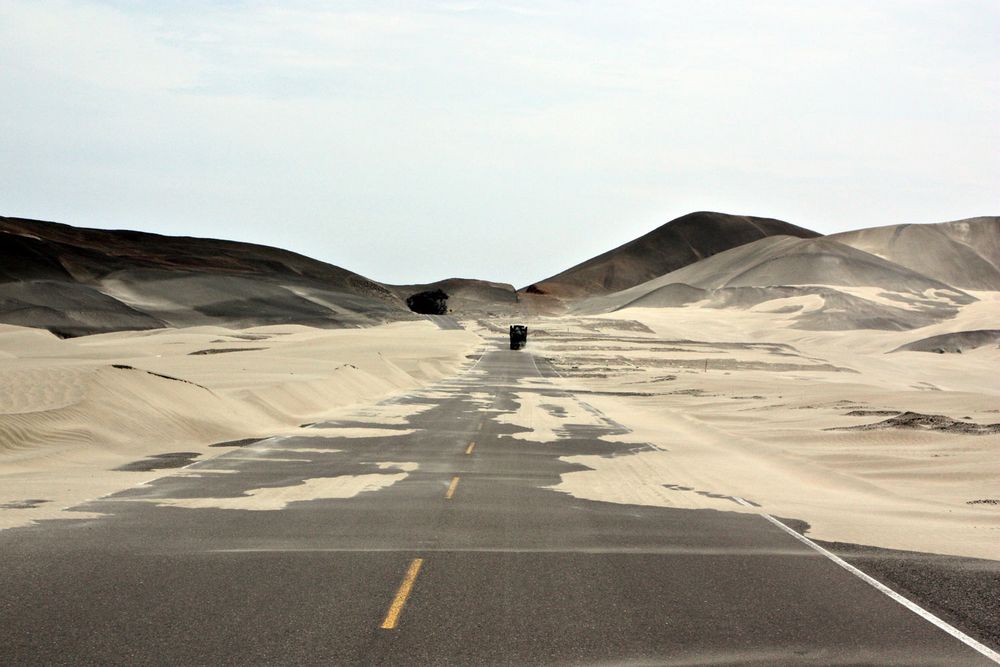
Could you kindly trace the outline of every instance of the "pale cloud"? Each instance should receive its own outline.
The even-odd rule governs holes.
[[[40,83],[70,81],[117,89],[136,90],[160,89],[190,85],[197,75],[199,63],[191,56],[163,44],[156,39],[156,21],[141,17],[133,17],[96,3],[50,2],[0,2],[0,36],[5,74],[15,71],[31,73]]]
[[[291,248],[382,280],[407,282],[459,275],[528,283],[629,239],[689,210],[710,209],[779,217],[820,231],[997,213],[999,171],[997,5],[978,2],[822,2],[759,0],[752,2],[341,2],[163,2],[133,3],[0,1],[0,90],[6,102],[0,120],[0,173],[7,213],[80,224],[238,238]]]

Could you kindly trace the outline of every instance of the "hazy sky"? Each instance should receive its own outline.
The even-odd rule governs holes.
[[[1000,2],[959,0],[610,2],[525,1],[321,2],[168,1],[64,2],[0,0],[0,214],[54,220],[76,225],[237,239],[289,248],[387,282],[418,282],[454,276],[477,277],[525,285],[633,238],[685,212],[707,210],[776,217],[823,232],[902,222],[931,222],[1000,212]]]

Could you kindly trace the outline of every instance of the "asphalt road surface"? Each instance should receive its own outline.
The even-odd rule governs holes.
[[[528,350],[506,351],[499,344],[460,376],[399,400],[423,409],[404,424],[381,426],[409,431],[392,437],[276,439],[243,447],[78,509],[106,514],[98,519],[43,522],[37,526],[0,532],[0,664],[327,664],[651,664],[684,665],[992,664],[987,659],[758,515],[620,505],[582,500],[546,489],[574,467],[558,457],[586,453],[621,455],[642,445],[608,444],[597,436],[623,432],[618,424],[573,431],[572,437],[545,444],[510,438],[519,428],[495,420],[516,407],[513,390],[558,394]],[[415,462],[419,466],[393,485],[347,498],[295,501],[282,510],[257,510],[159,506],[175,498],[238,498],[251,489],[290,487],[307,480],[348,475],[400,473],[387,462]]]
[[[458,330],[463,328],[461,324],[451,316],[443,315],[425,315],[426,318],[443,330]]]

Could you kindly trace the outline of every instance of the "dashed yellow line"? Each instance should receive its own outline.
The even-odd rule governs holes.
[[[401,584],[380,627],[389,630],[396,628],[402,611],[414,585],[417,576],[423,563],[423,558],[417,558],[412,560]]]
[[[471,442],[468,446],[465,452],[467,456],[468,455],[471,455],[474,449],[476,444],[475,442]]]
[[[449,486],[445,496],[446,499],[451,499],[454,494],[460,479],[459,476],[454,476]]]

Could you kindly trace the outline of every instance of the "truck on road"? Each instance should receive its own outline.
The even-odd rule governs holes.
[[[526,325],[510,325],[510,350],[518,350],[526,345],[528,330]]]

